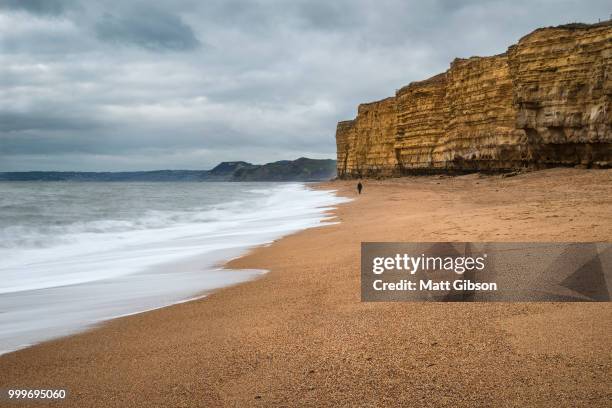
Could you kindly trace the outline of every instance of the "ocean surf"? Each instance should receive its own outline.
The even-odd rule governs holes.
[[[25,182],[21,183],[0,183],[0,354],[43,341],[77,332],[108,319],[162,307],[197,297],[212,290],[248,280],[264,272],[255,270],[239,271],[224,270],[219,266],[254,246],[265,244],[298,230],[325,225],[326,211],[344,200],[330,191],[311,190],[303,183],[97,183]]]

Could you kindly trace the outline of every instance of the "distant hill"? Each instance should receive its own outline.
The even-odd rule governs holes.
[[[223,162],[209,170],[169,170],[122,172],[68,172],[46,171],[14,172],[0,172],[0,181],[69,181],[92,182],[150,181],[161,182],[187,182],[200,181],[204,182],[221,181],[319,181],[331,179],[336,176],[336,161],[301,158],[293,161],[286,160],[260,165],[256,165],[242,161]]]
[[[290,161],[284,160],[257,166],[239,168],[234,173],[232,179],[235,181],[314,181],[327,180],[333,178],[336,173],[336,160],[317,160],[305,158],[300,158],[294,161]]]
[[[258,166],[242,161],[234,161],[232,162],[223,162],[214,167],[212,170],[208,171],[207,177],[207,181],[228,181],[232,178],[236,171],[239,171],[245,169],[251,169]]]

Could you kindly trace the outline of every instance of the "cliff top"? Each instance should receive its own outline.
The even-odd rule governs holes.
[[[612,20],[606,20],[596,23],[579,23],[577,22],[565,24],[557,26],[553,26],[542,28],[536,29],[535,31],[547,29],[564,29],[568,30],[587,29],[599,28],[603,27],[612,26]]]
[[[411,82],[407,85],[397,90],[395,94],[399,94],[410,89],[417,87],[435,84],[440,84],[446,81],[446,72],[441,73],[424,80]]]
[[[602,22],[587,24],[589,23],[580,23],[576,22],[554,26],[544,27],[538,28],[524,36],[520,38],[517,44],[524,40],[532,35],[541,33],[545,31],[556,30],[565,30],[569,31],[584,30],[598,29],[603,28],[612,27],[612,19],[601,21]],[[509,47],[511,48],[517,45],[515,44]]]
[[[471,62],[483,60],[488,60],[506,56],[507,52],[497,54],[488,56],[471,56],[467,58],[460,58],[458,57],[453,60],[450,64],[452,68],[452,65],[458,63]]]
[[[346,120],[338,122],[337,127],[353,126],[352,125],[354,124],[355,120],[353,119],[349,120]]]
[[[382,99],[370,102],[362,103],[359,105],[358,109],[363,108],[361,107],[367,108],[372,106],[381,104],[387,102],[391,102],[394,98],[394,96],[390,96],[392,97],[387,97]]]

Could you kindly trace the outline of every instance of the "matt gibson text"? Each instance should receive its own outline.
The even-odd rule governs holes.
[[[448,291],[452,290],[461,291],[497,291],[498,289],[497,284],[493,282],[473,282],[465,279],[452,281],[448,280],[440,281],[426,280],[422,279],[415,281],[403,279],[396,282],[386,282],[379,279],[373,281],[373,289],[377,291]]]

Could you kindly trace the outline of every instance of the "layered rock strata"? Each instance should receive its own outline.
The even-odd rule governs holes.
[[[395,96],[381,101],[360,105],[356,119],[339,123],[336,131],[338,177],[392,176],[404,173],[458,171],[502,171],[528,167],[532,168],[574,165],[597,167],[612,167],[612,115],[610,106],[612,93],[612,21],[592,25],[576,24],[537,30],[521,39],[504,54],[455,60],[447,71],[424,81],[414,82],[398,90]]]
[[[434,151],[440,147],[440,140],[445,136],[445,126],[447,119],[447,108],[445,104],[445,98],[447,83],[446,72],[424,81],[414,82],[396,92],[396,103],[397,124],[395,145],[397,165],[399,168],[422,169],[434,168],[440,166],[440,151]]]
[[[348,175],[340,169],[351,169],[351,173],[366,174],[373,176],[391,176],[396,175],[398,170],[396,164],[394,142],[395,144],[396,121],[397,120],[395,98],[392,97],[371,103],[361,104],[358,108],[358,114],[355,120],[338,123],[337,132],[337,160],[343,161],[338,167],[340,177]]]

